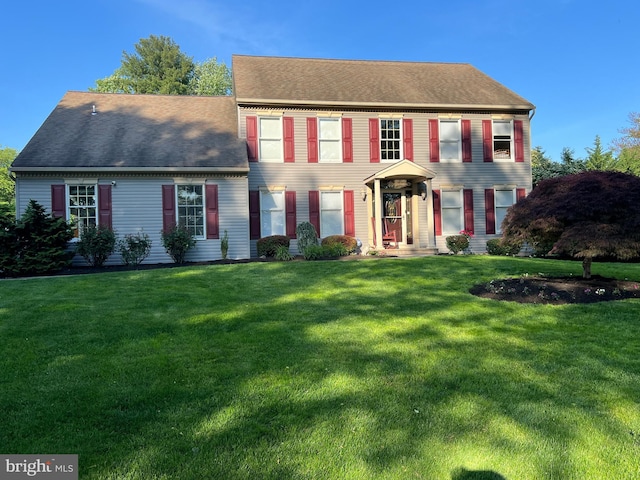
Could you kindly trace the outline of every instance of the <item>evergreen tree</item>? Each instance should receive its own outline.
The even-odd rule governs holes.
[[[593,148],[586,148],[588,155],[585,162],[586,169],[590,170],[607,171],[616,170],[616,160],[611,151],[605,151],[602,147],[600,137],[596,135]]]

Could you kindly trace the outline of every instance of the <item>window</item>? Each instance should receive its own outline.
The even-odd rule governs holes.
[[[343,221],[344,217],[343,212],[343,191],[322,191],[320,194],[320,231],[323,237],[342,234],[344,233]]]
[[[320,162],[333,163],[338,163],[342,162],[342,146],[341,119],[337,118],[319,118],[318,124],[319,132],[318,138],[319,142],[319,158]]]
[[[495,190],[495,223],[497,227],[497,233],[501,233],[500,231],[500,227],[506,215],[507,209],[515,203],[515,199],[514,190]]]
[[[493,121],[493,156],[494,160],[511,160],[513,148],[512,143],[512,125],[510,121]]]
[[[95,226],[98,224],[97,209],[97,204],[96,185],[68,185],[68,206],[69,218],[75,223],[75,231],[74,236],[79,237],[86,226]]]
[[[283,148],[282,119],[279,117],[259,117],[259,141],[260,161],[269,162],[283,162]]]
[[[450,121],[441,120],[439,125],[440,147],[440,161],[459,161],[461,157],[461,137],[460,124],[458,120]]]
[[[185,227],[195,238],[204,238],[205,233],[204,230],[204,202],[203,185],[177,185],[177,219],[178,225]]]
[[[401,136],[400,125],[401,123],[399,119],[380,119],[380,147],[381,159],[389,161],[399,160],[402,158],[401,153]]]
[[[281,235],[285,235],[285,206],[284,191],[270,192],[261,190],[260,196],[261,236]]]
[[[441,194],[442,227],[443,234],[447,235],[458,234],[463,228],[463,200],[461,190],[443,190]]]

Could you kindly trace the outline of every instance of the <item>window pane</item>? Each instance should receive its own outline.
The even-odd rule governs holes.
[[[282,137],[281,132],[281,118],[260,118],[260,138],[269,138],[273,139],[276,138],[278,139]]]
[[[442,191],[442,207],[461,207],[461,196],[459,191]]]
[[[333,141],[320,141],[320,161],[341,161],[341,143]]]
[[[440,121],[440,141],[451,142],[451,141],[455,142],[459,141],[461,136],[460,134],[459,123],[456,121]]]
[[[508,208],[500,207],[496,207],[496,226],[499,234],[501,229],[501,225],[506,215],[507,209]]]
[[[261,205],[261,210],[282,210],[284,206],[284,197],[282,192],[272,192],[274,193],[266,192],[262,192]]]
[[[327,139],[340,140],[341,136],[340,127],[340,119],[320,119],[319,123],[319,127],[320,139]]]
[[[280,140],[260,140],[260,160],[282,160],[282,148]]]
[[[342,209],[342,192],[322,192],[321,197],[321,209]]]
[[[447,208],[442,210],[443,233],[449,233],[456,234],[462,230],[461,212],[461,208]]]
[[[284,212],[284,192],[261,192],[261,236],[278,235],[285,235]]]
[[[513,190],[495,190],[495,202],[496,206],[505,207],[510,206],[514,203]]]
[[[501,135],[511,136],[511,122],[507,121],[494,121],[493,126],[493,135],[496,136],[503,136]]]
[[[331,235],[339,235],[343,233],[342,226],[342,212],[340,211],[328,210],[330,211],[322,211],[321,216],[321,228],[322,236],[325,237]]]
[[[456,141],[456,143],[440,143],[440,154],[442,160],[459,160],[459,145]]]

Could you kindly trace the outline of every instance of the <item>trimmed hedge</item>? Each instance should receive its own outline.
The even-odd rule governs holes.
[[[504,242],[503,239],[491,239],[486,242],[486,246],[488,254],[492,255],[501,256],[513,256],[518,254],[522,248],[522,243],[516,242]]]
[[[271,235],[273,236],[261,237],[257,242],[257,253],[259,257],[265,256],[266,257],[275,257],[278,251],[278,247],[283,246],[288,249],[290,244],[290,240],[287,236],[281,235]]]
[[[346,250],[346,254],[350,254],[355,252],[357,248],[357,242],[356,238],[350,236],[344,235],[332,235],[324,238],[321,242],[322,246],[330,247],[337,244],[344,246]]]

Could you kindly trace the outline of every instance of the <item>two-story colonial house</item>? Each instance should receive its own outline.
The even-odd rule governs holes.
[[[257,238],[278,234],[290,236],[292,253],[296,253],[295,229],[300,222],[311,221],[322,238],[339,233],[359,238],[364,249],[391,247],[400,252],[433,253],[446,250],[445,237],[465,230],[473,233],[472,251],[485,251],[485,241],[498,235],[507,208],[531,189],[530,121],[534,105],[468,64],[363,61],[233,56],[233,97],[195,97],[68,92],[13,163],[18,211],[22,212],[31,197],[58,215],[75,221],[79,233],[85,224],[107,224],[121,234],[146,231],[155,243],[148,263],[170,261],[160,243],[160,231],[177,222],[190,228],[198,242],[189,260],[220,259],[220,236],[227,230],[230,258],[255,257]]]

